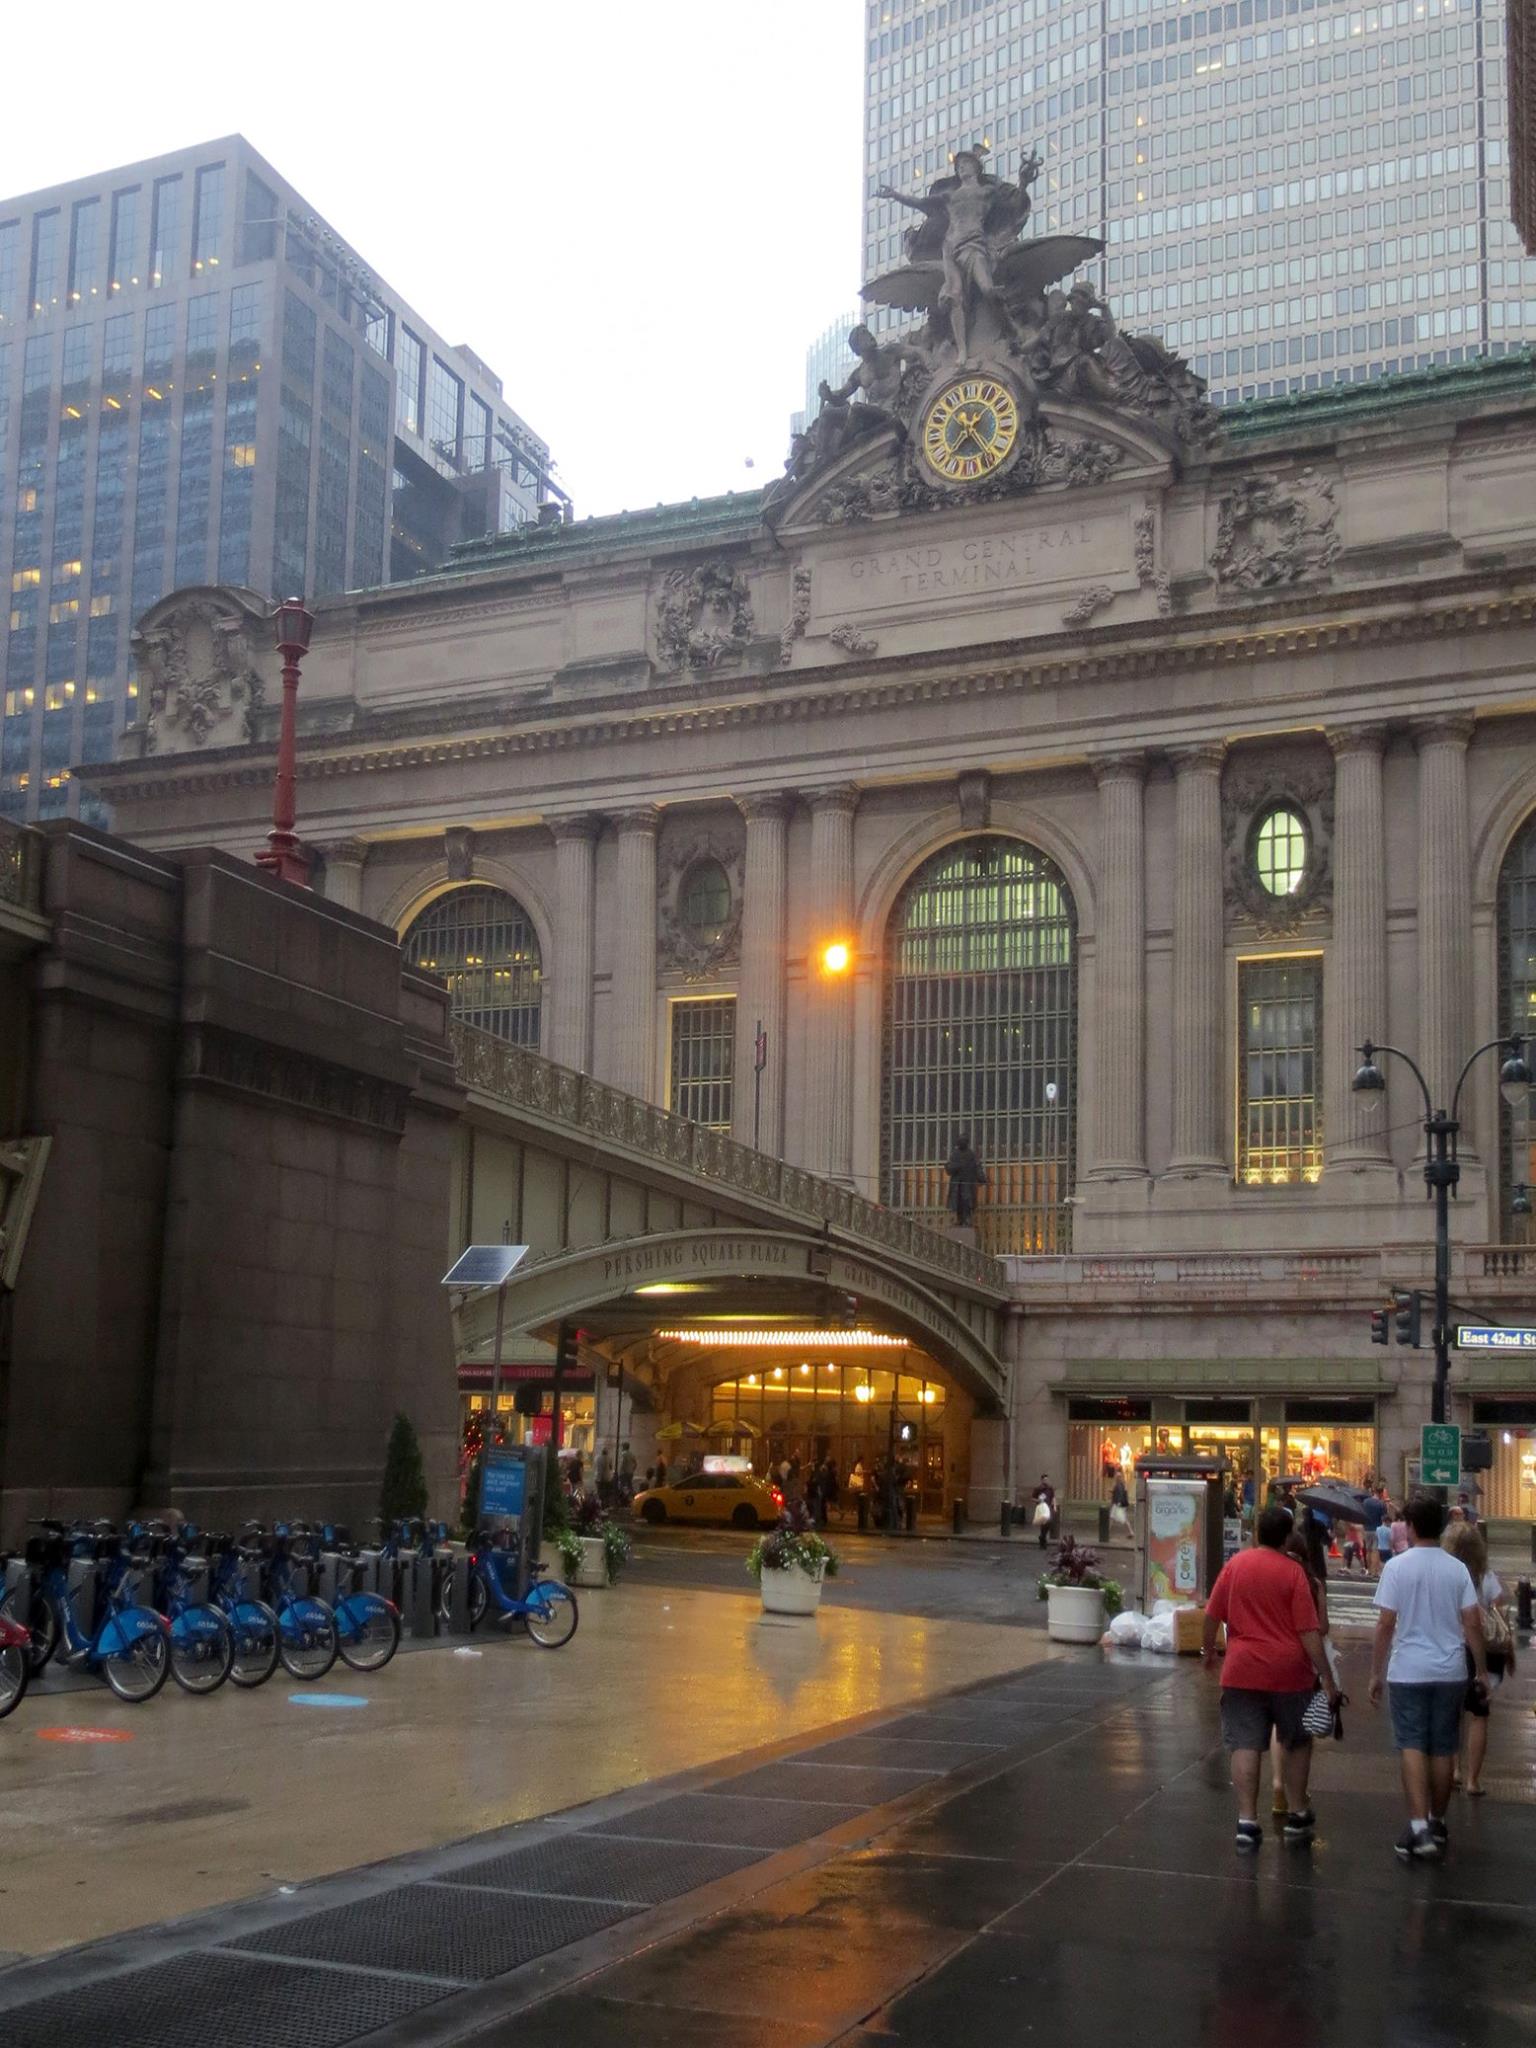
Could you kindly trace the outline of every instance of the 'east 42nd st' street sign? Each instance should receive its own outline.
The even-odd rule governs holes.
[[[1459,1484],[1461,1473],[1461,1431],[1458,1424],[1432,1424],[1421,1427],[1421,1483],[1427,1486],[1452,1486]]]
[[[1536,1351],[1536,1328],[1474,1324],[1456,1326],[1455,1342],[1458,1349],[1473,1351]]]

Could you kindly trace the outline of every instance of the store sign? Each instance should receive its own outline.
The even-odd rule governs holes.
[[[553,1416],[547,1412],[529,1418],[528,1442],[538,1446],[547,1446],[552,1440]]]
[[[1521,1352],[1536,1351],[1536,1328],[1474,1324],[1457,1326],[1455,1334],[1456,1347],[1463,1350],[1489,1352],[1506,1351]]]
[[[1461,1474],[1461,1431],[1458,1424],[1432,1424],[1422,1426],[1420,1470],[1421,1483],[1428,1486],[1452,1486],[1459,1483]]]

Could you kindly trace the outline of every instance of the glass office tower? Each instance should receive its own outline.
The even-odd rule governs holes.
[[[1079,7],[1053,0],[872,0],[866,11],[865,275],[900,261],[902,232],[916,216],[875,196],[882,183],[921,191],[959,145],[989,140],[995,168],[1010,178],[1031,146],[1045,158],[1030,231],[1097,234],[1107,245],[1093,278],[1127,326],[1158,334],[1193,362],[1219,404],[1261,398],[1506,351],[1536,339],[1536,271],[1510,221],[1503,0],[1390,0],[1367,8],[1321,0],[1099,0]]]
[[[0,654],[0,815],[104,817],[70,777],[73,764],[108,759],[134,710],[128,635],[134,620],[172,588],[216,582],[248,586],[266,595],[323,595],[393,580],[436,565],[456,540],[515,527],[555,497],[549,449],[503,401],[499,379],[468,349],[447,344],[376,276],[242,138],[236,137],[0,204],[0,574],[10,602]]]

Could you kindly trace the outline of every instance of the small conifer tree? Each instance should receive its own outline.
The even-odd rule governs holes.
[[[420,1443],[412,1422],[404,1412],[396,1412],[389,1439],[380,1498],[380,1513],[387,1527],[397,1520],[425,1516],[428,1502],[428,1490]]]

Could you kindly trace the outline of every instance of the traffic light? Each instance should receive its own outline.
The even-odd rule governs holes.
[[[1419,1347],[1421,1342],[1421,1295],[1416,1291],[1393,1291],[1395,1341],[1400,1346]]]
[[[1384,1306],[1371,1311],[1371,1341],[1373,1345],[1387,1345],[1389,1341],[1388,1320],[1390,1311]]]

